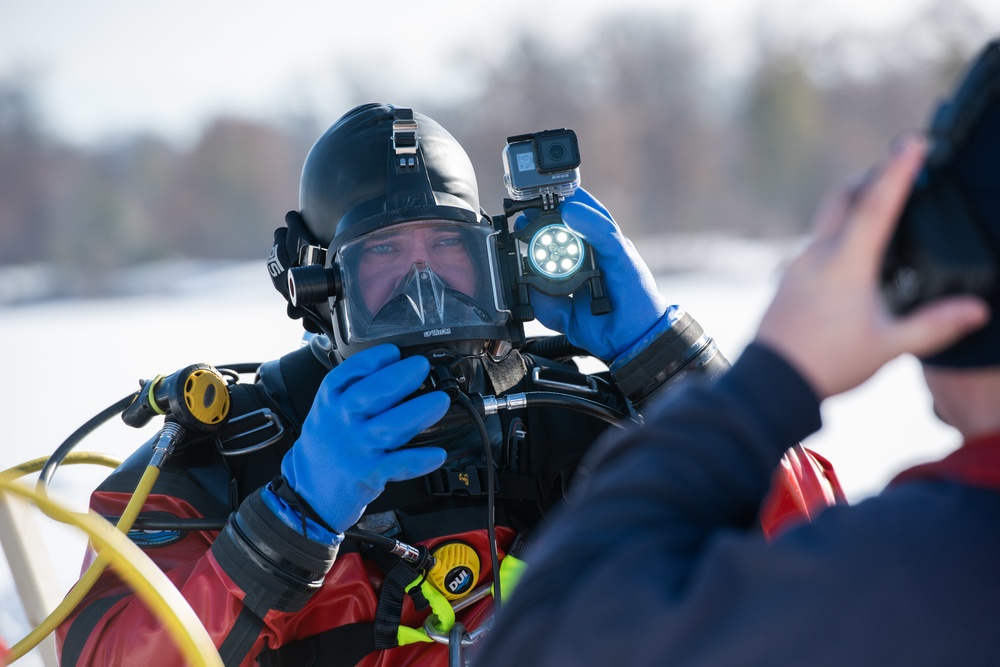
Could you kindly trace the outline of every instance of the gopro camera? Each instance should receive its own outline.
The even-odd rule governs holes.
[[[568,129],[555,129],[509,137],[503,153],[504,169],[504,182],[511,197],[519,202],[542,196],[556,195],[563,197],[571,195],[579,185],[581,157],[576,132]]]

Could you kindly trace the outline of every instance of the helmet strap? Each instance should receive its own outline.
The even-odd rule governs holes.
[[[398,209],[416,206],[431,206],[436,203],[429,175],[424,164],[424,159],[420,144],[419,128],[410,108],[394,108],[393,113],[392,132],[389,140],[387,166],[386,210]]]

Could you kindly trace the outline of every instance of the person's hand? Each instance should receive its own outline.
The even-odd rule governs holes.
[[[809,383],[820,399],[851,389],[865,381],[885,363],[904,352],[922,356],[936,352],[971,331],[984,325],[990,316],[987,305],[973,296],[949,297],[927,305],[897,319],[883,302],[879,288],[881,266],[890,237],[924,158],[924,141],[912,138],[859,190],[842,190],[831,194],[817,213],[813,240],[787,269],[757,331],[756,340],[782,355]]]
[[[635,343],[656,324],[665,313],[667,304],[657,289],[653,276],[629,239],[625,237],[607,209],[582,187],[560,205],[563,222],[591,245],[595,253],[597,266],[602,272],[607,295],[613,308],[609,314],[595,316],[590,313],[591,292],[586,287],[571,296],[555,297],[532,290],[531,300],[538,321],[549,328],[566,334],[570,342],[605,360],[612,360]],[[521,217],[517,226],[523,226],[527,221]]]
[[[351,356],[328,373],[321,385],[297,441],[284,457],[280,468],[288,484],[331,527],[342,533],[361,517],[366,506],[382,492],[386,482],[410,479],[429,473],[442,465],[446,457],[445,451],[437,447],[398,449],[414,436],[440,420],[449,407],[450,399],[444,392],[434,391],[400,403],[418,389],[429,373],[430,365],[426,357],[414,356],[401,360],[398,347],[386,344],[368,349]]]

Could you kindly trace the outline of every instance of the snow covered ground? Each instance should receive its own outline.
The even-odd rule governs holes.
[[[137,293],[148,279],[171,287],[156,294],[103,300],[54,302],[0,309],[0,384],[0,470],[37,457],[46,456],[87,419],[137,388],[137,381],[199,362],[214,364],[270,360],[297,346],[302,335],[299,324],[285,318],[282,298],[272,289],[262,262],[208,270],[203,266],[175,267],[165,276],[152,275],[164,267],[133,275]],[[824,430],[804,443],[832,461],[852,503],[878,491],[893,475],[914,462],[940,456],[958,443],[958,434],[934,420],[916,360],[904,357],[891,363],[863,387],[824,404]],[[752,335],[758,319],[772,295],[781,261],[790,247],[718,240],[679,248],[659,243],[637,244],[657,274],[660,291],[687,309],[733,361]],[[75,581],[84,547],[83,535],[38,513],[38,524],[47,545],[46,557],[63,592]],[[138,434],[115,418],[78,446],[78,451],[100,452],[123,458],[155,431],[156,422]],[[66,466],[56,474],[50,492],[74,509],[85,510],[89,492],[108,471],[90,466]],[[6,561],[0,558],[0,635],[12,645],[30,629],[20,608]],[[696,259],[701,268],[693,271],[666,271],[678,266],[667,257]],[[38,665],[41,661],[30,655],[17,664]]]

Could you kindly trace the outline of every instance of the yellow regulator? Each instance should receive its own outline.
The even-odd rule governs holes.
[[[215,425],[220,423],[228,416],[229,406],[229,396],[228,389],[224,380],[214,369],[205,365],[199,365],[184,378],[181,395],[190,415],[200,423],[204,425]]]
[[[142,427],[155,415],[168,416],[184,427],[199,432],[210,433],[222,426],[228,418],[230,406],[230,396],[227,383],[218,370],[208,364],[194,364],[167,376],[158,376],[142,383],[142,389],[131,405],[123,411],[122,418],[126,424],[135,427]]]
[[[474,589],[479,580],[481,565],[478,554],[469,544],[459,541],[450,541],[438,545],[430,552],[436,561],[434,566],[428,575],[428,579],[434,587],[442,593],[448,600],[455,600],[463,597]]]

